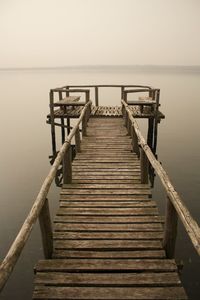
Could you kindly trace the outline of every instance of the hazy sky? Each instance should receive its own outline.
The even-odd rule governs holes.
[[[0,67],[39,67],[75,65],[131,65],[135,64],[190,65],[200,65],[200,0],[81,0],[0,0]]]

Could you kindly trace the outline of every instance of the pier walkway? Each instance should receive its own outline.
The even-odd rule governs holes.
[[[51,124],[52,152],[51,161],[52,165],[26,218],[14,241],[0,265],[0,291],[4,287],[16,264],[37,220],[40,225],[44,254],[44,258],[36,263],[33,293],[33,299],[100,300],[119,300],[188,299],[179,277],[178,268],[175,261],[175,249],[178,219],[180,220],[196,251],[200,256],[200,227],[191,215],[161,164],[157,159],[156,150],[158,124],[164,116],[159,110],[159,98],[160,90],[145,86],[101,86],[91,86],[55,88],[50,91],[50,113],[47,117],[47,123]],[[99,106],[99,90],[103,87],[116,87],[121,89],[121,107]],[[155,172],[162,184],[166,197],[166,208],[164,217],[159,214],[156,199],[151,198],[154,179]],[[52,224],[48,197],[49,189],[54,181],[61,187],[59,207]],[[144,118],[148,120],[147,139],[144,138],[139,128],[136,118]],[[80,102],[79,94],[71,97],[71,93],[83,93],[86,101]],[[95,101],[91,101],[91,88],[95,93]],[[61,131],[61,138],[55,138],[59,127]],[[143,97],[129,99],[140,92]],[[57,149],[57,143],[61,143],[61,148]],[[72,116],[76,119],[70,123]]]
[[[73,179],[71,184],[64,185],[61,191],[60,200],[60,207],[55,218],[53,259],[39,261],[36,266],[35,286],[33,299],[187,299],[184,290],[181,285],[174,259],[167,259],[161,241],[163,237],[163,219],[159,216],[156,202],[151,199],[151,190],[148,184],[140,184],[140,162],[136,154],[132,153],[131,137],[127,135],[127,131],[122,118],[115,119],[111,118],[94,118],[88,122],[87,137],[83,138],[81,151],[74,160],[72,166]]]

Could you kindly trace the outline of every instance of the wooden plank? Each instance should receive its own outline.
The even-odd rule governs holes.
[[[53,238],[56,240],[97,240],[95,239],[102,240],[107,240],[105,239],[114,240],[161,240],[163,237],[163,233],[161,232],[127,232],[77,232],[65,232],[61,231],[63,232],[54,232]]]
[[[99,163],[109,163],[116,164],[121,163],[126,164],[128,162],[129,166],[130,165],[136,166],[134,165],[140,166],[140,165],[139,161],[135,160],[134,160],[131,158],[124,157],[122,158],[115,157],[105,158],[102,157],[98,158],[91,158],[93,157],[89,158],[82,159],[82,158],[77,159],[75,158],[73,162],[74,167],[76,165],[94,164]]]
[[[74,172],[73,180],[77,180],[82,179],[82,180],[86,179],[87,180],[91,179],[96,180],[136,180],[140,179],[140,176],[138,175],[122,175],[118,174],[108,175],[102,175],[98,173],[97,175],[91,175],[91,172],[85,174],[84,176],[80,175],[76,175],[76,172]]]
[[[86,201],[90,200],[95,201],[104,201],[108,202],[113,201],[113,200],[117,202],[120,201],[139,201],[137,200],[145,201],[149,201],[149,196],[147,195],[95,195],[91,194],[87,195],[69,195],[61,194],[60,199],[63,200],[67,200]]]
[[[55,223],[55,231],[80,231],[78,232],[85,231],[92,231],[99,232],[97,231],[110,232],[154,232],[163,231],[163,226],[159,223],[152,222],[148,223],[133,223],[127,224],[121,223],[121,224],[112,222],[114,223],[113,224],[103,223],[90,224],[84,223]]]
[[[88,287],[51,287],[39,286],[34,290],[33,299],[70,299],[68,300],[75,299],[89,299],[94,299],[103,300],[107,299],[111,300],[126,299],[132,300],[137,299],[149,299],[153,300],[158,299],[162,300],[163,299],[175,299],[173,300],[182,299],[188,299],[182,287],[161,287],[157,288],[151,287],[146,288],[142,287],[138,288],[134,287],[124,288],[120,287]]]
[[[56,216],[54,220],[54,222],[61,223],[89,223],[94,224],[103,223],[107,224],[120,223],[128,224],[141,223],[160,223],[164,221],[163,217],[157,216],[137,216],[131,217],[123,216],[117,217],[119,216],[108,216],[104,217],[104,216],[99,217],[95,216],[76,216],[76,219],[72,216]]]
[[[54,286],[58,285],[71,286],[89,286],[87,285],[94,286],[131,286],[129,287],[138,286],[158,286],[156,287],[165,286],[169,286],[171,285],[176,286],[180,286],[180,280],[176,272],[160,273],[148,273],[144,274],[136,273],[122,273],[124,274],[117,273],[109,273],[105,274],[99,273],[94,274],[92,273],[84,273],[86,274],[80,273],[76,274],[72,273],[50,272],[38,272],[35,280],[35,284],[42,285]]]
[[[85,184],[96,183],[105,184],[109,182],[117,184],[124,183],[129,184],[140,183],[140,179],[139,178],[137,179],[112,179],[112,178],[108,180],[100,179],[74,179],[73,182],[75,184]]]
[[[86,240],[54,240],[54,245],[55,249],[63,249],[94,250],[101,250],[101,251],[105,250],[109,251],[128,250],[145,250],[158,249],[163,250],[161,241],[157,240],[92,240],[88,239],[88,240],[84,239]],[[120,272],[123,269],[119,269]]]
[[[97,164],[87,163],[89,164],[85,164],[81,165],[81,164],[76,165],[72,164],[73,166],[73,170],[81,170],[86,168],[89,169],[111,169],[115,171],[121,170],[126,169],[124,170],[135,171],[140,171],[140,167],[139,165],[135,165],[132,163],[128,163],[124,164],[122,163],[95,163]]]
[[[128,190],[122,189],[76,189],[70,188],[72,189],[63,189],[61,193],[64,194],[70,194],[83,195],[87,195],[91,193],[91,191],[93,195],[150,195],[151,193],[150,189],[126,189]]]
[[[66,207],[73,208],[71,207],[78,208],[90,208],[94,207],[99,208],[125,208],[130,207],[128,208],[145,207],[157,207],[157,205],[155,201],[117,201],[119,202],[113,201],[93,201],[75,201],[61,200],[60,203],[60,207]]]
[[[58,216],[71,215],[84,215],[103,216],[137,216],[154,215],[158,215],[158,209],[156,208],[129,208],[107,208],[109,207],[98,209],[100,208],[68,208],[63,207],[58,210],[57,214]]]
[[[118,272],[127,271],[141,271],[172,272],[177,271],[177,267],[175,261],[172,259],[144,259],[146,260],[138,259],[133,260],[131,259],[88,259],[82,260],[84,259],[66,259],[68,260],[62,259],[63,260],[55,259],[49,260],[41,260],[37,263],[35,268],[39,271],[63,271],[69,272],[74,270],[78,270],[88,272],[93,270],[98,271],[120,271]]]
[[[130,168],[122,169],[118,167],[119,168],[107,168],[109,169],[103,168],[104,169],[94,168],[88,169],[85,167],[81,168],[77,167],[73,167],[73,174],[81,175],[82,174],[84,176],[88,174],[91,175],[107,175],[111,176],[116,175],[138,175],[141,173],[140,170],[141,169],[134,169]]]
[[[119,251],[121,250],[113,251],[107,251],[105,250],[101,251],[94,250],[96,251],[78,250],[54,250],[54,254],[53,258],[59,259],[78,258],[94,258],[98,259],[105,258],[109,259],[118,258],[122,259],[126,258],[133,259],[139,258],[140,259],[161,259],[166,258],[164,250],[142,250],[136,251],[138,250],[130,251],[132,250],[124,251],[126,250]],[[125,274],[127,273],[122,273]]]
[[[63,187],[64,193],[66,189],[117,189],[115,188],[120,189],[137,189],[141,190],[145,189],[149,189],[151,187],[147,184],[111,184],[77,184],[73,183],[75,184],[64,184]]]

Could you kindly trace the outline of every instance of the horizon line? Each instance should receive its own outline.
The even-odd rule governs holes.
[[[113,68],[119,69],[126,68],[159,68],[164,68],[168,69],[172,68],[181,69],[191,69],[189,68],[196,69],[200,69],[200,65],[161,65],[163,64],[158,65],[150,64],[145,64],[128,65],[124,64],[126,65],[75,65],[55,66],[39,66],[35,67],[31,66],[25,67],[0,67],[0,71],[28,70],[44,70],[63,69],[93,69],[108,68],[106,69]]]

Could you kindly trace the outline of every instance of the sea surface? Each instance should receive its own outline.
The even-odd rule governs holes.
[[[49,102],[48,95],[50,88],[73,84],[130,84],[149,85],[161,89],[160,108],[166,118],[159,123],[157,155],[169,175],[174,185],[198,224],[200,219],[200,72],[199,68],[157,67],[144,67],[85,67],[55,69],[42,69],[0,70],[0,104],[1,108],[0,127],[0,255],[0,262],[4,258],[12,242],[16,236],[31,207],[43,181],[50,169],[49,158],[51,151],[50,125],[46,125],[46,116],[49,111]],[[43,258],[41,239],[38,223],[36,224],[29,240],[2,294],[0,299],[31,299],[33,286],[34,266],[38,259]],[[185,231],[179,221],[176,254],[176,258],[182,267],[180,274],[183,284],[190,299],[200,299],[200,260]],[[101,105],[120,105],[120,89],[101,89],[99,101]],[[164,214],[166,199],[165,193],[157,177],[156,178],[153,197],[157,200],[161,214]],[[58,207],[59,190],[54,184],[49,193],[49,198],[52,216]],[[145,125],[145,120],[141,125],[144,131]]]

